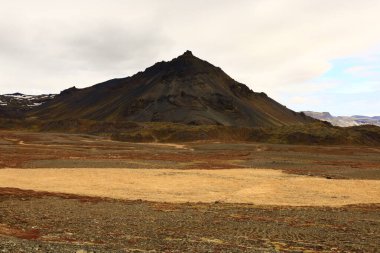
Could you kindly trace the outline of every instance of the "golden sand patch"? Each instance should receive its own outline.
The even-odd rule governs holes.
[[[209,202],[220,201],[232,203],[251,203],[261,205],[322,206],[338,206],[350,204],[369,203],[380,203],[380,180],[332,180],[321,178],[287,174],[277,170],[261,169],[200,170],[139,169],[107,169],[0,169],[0,187],[10,187],[40,191],[57,192],[83,195],[107,197],[119,199],[139,199],[164,202]]]

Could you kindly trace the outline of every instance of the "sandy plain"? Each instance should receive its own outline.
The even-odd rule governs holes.
[[[206,202],[249,203],[260,205],[313,206],[339,206],[351,204],[357,204],[380,203],[380,180],[358,180],[330,179],[298,175],[286,174],[279,170],[261,169],[197,170],[155,169],[116,169],[106,168],[98,169],[84,168],[66,169],[0,169],[0,186],[5,187],[52,192],[133,200],[137,199],[162,202]]]

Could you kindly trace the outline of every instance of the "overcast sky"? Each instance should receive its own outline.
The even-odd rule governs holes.
[[[113,78],[129,76],[161,60],[169,60],[189,49],[193,54],[218,66],[236,80],[246,84],[255,91],[264,92],[293,110],[328,111],[336,115],[351,115],[355,114],[380,115],[380,0],[191,0],[137,0],[32,0],[0,0],[0,93],[20,92],[29,94],[56,93],[71,86],[84,87]]]

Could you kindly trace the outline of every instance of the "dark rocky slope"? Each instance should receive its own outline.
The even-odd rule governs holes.
[[[254,127],[283,126],[295,124],[303,124],[316,121],[308,117],[290,110],[270,98],[266,94],[254,92],[244,85],[234,80],[219,68],[194,56],[188,51],[182,55],[168,62],[160,62],[130,77],[110,80],[84,89],[71,88],[63,91],[53,99],[31,111],[28,115],[42,119],[53,119],[57,120],[74,119],[85,119],[101,121],[167,122],[200,125],[216,125]]]

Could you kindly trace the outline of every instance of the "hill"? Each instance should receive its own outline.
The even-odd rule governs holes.
[[[7,118],[22,118],[26,112],[32,110],[37,107],[50,100],[56,95],[52,94],[30,95],[19,93],[15,93],[11,94],[6,94],[0,95],[0,117]]]
[[[219,68],[194,56],[191,52],[187,51],[182,55],[168,62],[160,62],[130,77],[110,80],[84,89],[78,89],[73,87],[63,91],[51,100],[32,110],[28,113],[28,117],[36,117],[43,120],[51,119],[62,120],[75,118],[102,121],[164,122],[170,122],[197,125],[215,125],[249,127],[260,127],[283,126],[295,124],[303,124],[316,121],[302,114],[297,113],[276,102],[265,94],[253,92],[247,86],[236,81],[230,77]]]

